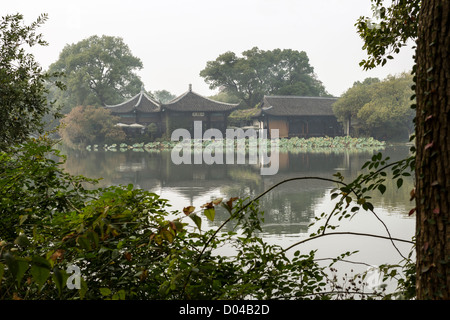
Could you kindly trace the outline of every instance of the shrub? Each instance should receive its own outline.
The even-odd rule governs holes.
[[[85,146],[90,144],[119,143],[125,140],[126,136],[125,132],[120,128],[114,125],[119,121],[117,117],[111,115],[109,111],[101,107],[87,106],[78,106],[71,111],[62,121],[63,125],[60,129],[60,134],[65,145],[71,148],[85,147]]]

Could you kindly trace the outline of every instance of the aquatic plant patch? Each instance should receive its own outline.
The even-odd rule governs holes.
[[[278,139],[278,146],[280,151],[288,151],[292,152],[299,151],[312,151],[337,150],[360,149],[372,148],[373,149],[383,149],[386,145],[384,141],[377,140],[371,137],[367,138],[357,138],[346,136],[338,136],[336,137],[324,137],[300,138],[296,137],[288,138],[282,138]],[[179,141],[156,141],[154,142],[143,142],[131,144],[124,143],[107,145],[89,145],[85,148],[90,151],[97,151],[101,150],[110,151],[125,151],[130,150],[139,151],[156,152],[166,150],[171,150],[179,144]],[[242,146],[247,151],[258,147],[258,141],[245,138],[245,144],[237,138],[230,142],[225,139],[202,140],[194,139],[184,142],[191,144],[191,149],[202,148],[217,148],[218,145],[223,146],[225,152],[227,147],[236,150],[243,151]],[[270,151],[271,139],[266,139],[267,145]]]

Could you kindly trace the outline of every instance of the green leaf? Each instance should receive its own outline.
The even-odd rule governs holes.
[[[201,229],[201,225],[202,221],[200,217],[195,214],[190,214],[189,216],[194,222],[199,229]]]
[[[90,242],[87,237],[88,236],[80,236],[77,238],[77,242],[80,246],[82,248],[86,250],[92,250]]]
[[[213,206],[212,208],[208,208],[204,210],[204,213],[207,218],[211,221],[214,221],[215,215],[215,210]]]
[[[37,266],[50,269],[51,267],[51,266],[50,262],[46,259],[40,256],[33,256],[32,259],[32,265],[37,265]]]
[[[401,178],[400,177],[397,181],[397,187],[400,188],[401,187],[403,183],[403,179]]]
[[[368,161],[365,163],[364,164],[361,169],[363,169],[367,167],[367,166],[372,162]]]
[[[66,272],[65,271],[60,269],[57,267],[56,266],[53,270],[53,275],[52,277],[60,296],[65,285],[65,283],[68,277]]]
[[[125,300],[126,296],[126,292],[122,289],[121,291],[120,289],[117,293],[113,295],[112,300]]]
[[[184,226],[180,221],[175,220],[170,222],[170,227],[175,231],[182,231]]]
[[[347,196],[345,199],[345,200],[347,204],[347,206],[351,203],[352,199],[350,196]]]
[[[161,232],[161,234],[162,238],[171,243],[173,242],[174,238],[174,237],[173,233],[166,229],[163,229]]]
[[[87,237],[94,246],[96,249],[99,245],[99,239],[98,234],[94,231],[93,230],[89,230],[86,235]]]
[[[83,278],[81,276],[80,281],[81,286],[79,291],[80,299],[84,299],[85,296],[88,290],[87,284]]]
[[[365,202],[363,205],[363,209],[367,211],[368,210],[372,210],[374,209],[373,205],[369,202]]]
[[[3,257],[7,266],[13,277],[17,282],[17,283],[20,288],[20,283],[24,275],[27,270],[29,265],[27,261],[24,259],[19,257],[15,257],[15,256],[9,253],[5,253]]]
[[[19,225],[21,225],[28,219],[29,215],[20,215]]]
[[[29,246],[30,244],[30,243],[26,235],[22,234],[15,239],[14,243],[24,248]]]
[[[19,288],[23,277],[25,273],[28,269],[29,265],[28,261],[27,261],[22,258],[17,258],[19,259],[16,259],[17,264],[17,268],[15,276]]]
[[[378,186],[378,190],[382,193],[380,194],[384,194],[386,190],[386,186],[385,186],[381,184]]]
[[[101,295],[107,297],[105,296],[110,296],[112,293],[112,291],[108,288],[100,288],[99,290]]]
[[[50,269],[39,264],[33,264],[31,267],[31,274],[33,279],[37,284],[39,288],[39,292],[40,291],[48,278],[50,274]]]

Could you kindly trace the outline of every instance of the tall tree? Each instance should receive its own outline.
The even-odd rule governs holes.
[[[162,103],[166,103],[176,98],[176,95],[175,95],[170,92],[166,90],[157,90],[150,94],[156,99],[156,100]]]
[[[414,112],[410,107],[411,87],[413,83],[411,74],[403,74],[398,76],[388,76],[384,81],[371,85],[371,93],[370,91],[371,100],[362,107],[358,112],[357,117],[365,127],[365,131],[378,138],[387,139],[408,139],[413,132],[414,128],[413,124]]]
[[[37,28],[47,20],[47,15],[43,14],[29,26],[23,25],[23,14],[3,16],[0,22],[0,151],[15,143],[23,142],[31,133],[42,131],[42,118],[53,110],[46,100],[47,90],[44,83],[49,80],[50,74],[44,73],[32,54],[26,52],[25,47],[44,46],[48,45],[41,35],[36,33]],[[54,82],[58,87],[62,87],[59,82]]]
[[[346,91],[333,105],[333,111],[339,121],[345,123],[347,125],[351,124],[352,120],[357,120],[359,110],[366,104],[370,102],[371,98],[370,92],[370,88],[372,84],[380,82],[379,78],[367,78],[362,82],[358,81],[354,82],[353,86]]]
[[[450,2],[446,0],[427,0],[422,2],[419,18],[419,25],[416,57],[417,69],[416,95],[417,103],[416,134],[417,145],[416,158],[416,195],[417,231],[417,293],[419,298],[442,299],[450,299],[450,246],[449,242],[450,234],[449,222],[450,214],[450,144],[448,140],[450,136],[450,59],[449,55],[450,41]]]
[[[417,0],[411,1],[401,0],[393,1],[390,7],[384,7],[381,0],[372,0],[377,16],[381,21],[375,27],[368,18],[361,17],[357,24],[359,33],[365,41],[365,47],[369,55],[369,59],[361,62],[364,68],[372,68],[379,64],[385,64],[388,59],[393,57],[388,52],[398,53],[402,45],[412,38],[417,44],[415,58],[415,96],[416,100],[415,135],[416,142],[415,167],[416,237],[416,287],[418,299],[450,299],[450,246],[448,241],[450,236],[449,225],[450,197],[450,146],[448,139],[450,132],[450,60],[448,54],[450,46],[450,2],[446,0]]]
[[[218,88],[225,92],[242,100],[247,107],[253,107],[261,101],[264,95],[270,94],[289,95],[322,96],[328,95],[323,85],[317,78],[312,67],[309,63],[309,58],[305,52],[287,49],[283,50],[277,49],[270,51],[265,51],[255,47],[242,53],[242,57],[238,57],[234,52],[227,52],[220,55],[216,60],[207,62],[206,67],[200,72],[200,76],[204,78],[212,90]]]
[[[345,121],[349,119],[358,123],[357,128],[358,133],[368,134],[377,138],[386,139],[408,139],[413,132],[414,128],[413,124],[414,112],[410,107],[411,103],[411,87],[413,84],[412,75],[405,73],[395,76],[389,76],[381,82],[376,78],[368,78],[361,82],[355,82],[354,86],[344,93],[333,106],[333,110],[340,121]]]
[[[136,72],[143,67],[141,60],[133,55],[128,47],[120,37],[94,35],[77,43],[65,46],[56,62],[49,67],[50,72],[62,72],[65,76],[63,81],[68,89],[63,92],[54,92],[55,98],[64,104],[63,112],[68,113],[73,107],[81,105],[103,105],[119,103],[139,92],[143,84]]]

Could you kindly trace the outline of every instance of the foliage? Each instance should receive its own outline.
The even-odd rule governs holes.
[[[95,144],[117,142],[121,142],[125,140],[126,135],[124,131],[115,125],[118,122],[118,118],[114,116],[107,110],[101,107],[87,106],[78,106],[72,110],[69,114],[65,116],[62,122],[63,124],[59,130],[63,143],[70,148],[84,147],[89,144]]]
[[[349,119],[356,119],[359,110],[367,103],[371,101],[370,89],[372,84],[378,83],[381,81],[377,78],[367,78],[362,82],[358,81],[354,82],[353,86],[346,91],[332,106],[334,113],[339,121],[343,122]]]
[[[414,112],[411,108],[411,87],[413,84],[412,76],[408,74],[402,74],[398,76],[390,76],[382,81],[375,79],[368,78],[361,83],[357,82],[340,97],[333,106],[333,110],[339,120],[344,121],[348,119],[355,123],[358,134],[374,136],[378,138],[391,139],[400,135],[406,140],[413,131],[413,124]]]
[[[372,4],[372,10],[374,14],[373,19],[366,17],[360,17],[356,23],[357,31],[364,42],[363,49],[365,49],[369,57],[361,61],[360,64],[365,70],[374,68],[379,65],[384,66],[389,59],[393,59],[393,54],[399,53],[402,47],[407,45],[409,40],[415,40],[417,36],[418,17],[420,9],[420,1],[416,0],[412,1],[408,0],[394,0],[389,6],[385,6],[382,0],[371,0]]]
[[[82,106],[92,105],[103,106],[109,104],[116,104],[139,93],[143,83],[135,72],[143,67],[140,59],[134,56],[129,48],[120,37],[104,36],[99,37],[95,35],[73,44],[66,45],[60,54],[58,60],[48,67],[51,72],[59,72],[64,74],[63,82],[66,86],[66,91],[52,90],[52,98],[64,105],[63,113],[67,114],[76,106]]]
[[[215,101],[218,101],[233,104],[239,104],[241,103],[240,99],[233,95],[228,93],[228,92],[222,90],[214,96],[210,96],[209,98]]]
[[[228,125],[232,127],[244,127],[247,125],[251,125],[254,121],[254,117],[260,113],[260,109],[255,107],[255,108],[238,109],[231,112],[227,120],[228,121]]]
[[[383,195],[386,190],[385,184],[387,177],[386,169],[392,167],[393,176],[391,179],[395,180],[398,188],[402,186],[404,176],[409,177],[414,170],[414,157],[410,157],[393,163],[388,163],[389,157],[383,159],[382,153],[378,153],[373,155],[371,160],[366,162],[362,167],[362,169],[368,168],[370,171],[365,174],[361,174],[355,179],[349,183],[344,183],[344,178],[340,172],[334,174],[337,178],[344,186],[333,190],[331,196],[332,199],[341,195],[341,200],[336,204],[335,209],[341,211],[339,219],[343,217],[350,217],[350,212],[353,214],[361,209],[367,210],[373,212],[374,206],[370,203],[371,196],[367,193],[373,190],[377,190]],[[333,227],[329,225],[328,222],[318,231]],[[348,213],[350,204],[356,200],[357,205],[353,206]],[[333,216],[335,212],[331,212],[329,217]]]
[[[292,265],[281,255],[279,247],[267,245],[255,236],[255,231],[260,229],[261,213],[254,202],[244,205],[244,201],[234,198],[223,202],[236,226],[236,232],[225,232],[219,235],[213,230],[202,231],[202,219],[194,207],[186,207],[181,216],[175,212],[169,215],[167,201],[152,193],[129,186],[118,186],[88,191],[82,187],[81,182],[91,182],[79,177],[73,177],[61,171],[57,162],[46,157],[52,152],[50,141],[31,141],[15,154],[2,154],[2,187],[1,219],[9,224],[1,232],[0,281],[0,294],[3,299],[92,299],[231,299],[251,297],[264,299],[315,293],[320,289],[324,271],[313,262],[313,253],[302,257],[297,254]],[[226,242],[232,243],[238,250],[237,259],[213,254],[213,250]],[[70,290],[70,266],[75,266],[80,269],[81,278],[78,290]],[[207,219],[214,220],[215,207],[223,203],[219,199],[204,205],[203,213]],[[13,191],[24,189],[20,194],[22,199],[18,201]],[[193,225],[186,222],[189,217]],[[310,278],[319,280],[311,283]],[[283,259],[273,260],[275,256]],[[239,232],[242,236],[235,237]]]
[[[372,89],[372,98],[370,102],[365,104],[358,112],[358,118],[370,131],[381,130],[388,132],[395,132],[402,128],[408,133],[407,138],[413,133],[414,129],[413,125],[414,111],[411,107],[411,87],[413,83],[411,75],[404,74],[400,77],[389,77],[384,81],[374,85]]]
[[[89,192],[83,189],[82,183],[86,181],[94,181],[85,178],[69,175],[58,167],[61,163],[58,159],[60,155],[58,151],[53,149],[53,143],[47,137],[43,137],[36,141],[28,141],[22,146],[13,147],[9,153],[0,153],[0,200],[0,217],[2,222],[0,226],[0,236],[3,240],[12,241],[23,231],[32,233],[33,229],[27,229],[26,226],[39,222],[46,223],[56,211],[66,211],[86,200]]]
[[[47,102],[45,84],[49,79],[51,75],[43,72],[41,68],[35,60],[33,55],[26,52],[24,46],[32,47],[37,45],[42,46],[47,45],[41,34],[35,32],[47,19],[47,15],[42,15],[34,22],[27,26],[23,26],[23,15],[17,14],[2,17],[0,24],[0,140],[0,150],[4,150],[12,144],[23,141],[31,134],[42,131],[42,118],[53,110]],[[61,88],[61,84],[57,81],[55,85]]]
[[[260,103],[264,95],[274,95],[274,94],[285,95],[327,96],[328,95],[323,85],[315,76],[313,67],[311,67],[306,53],[288,49],[277,49],[270,51],[265,51],[255,47],[242,53],[243,57],[238,57],[234,52],[227,52],[220,55],[216,60],[207,62],[206,67],[200,72],[200,76],[209,84],[211,89],[219,88],[224,92],[243,101],[247,107],[253,107]]]
[[[152,93],[151,96],[161,103],[167,103],[176,98],[176,95],[175,95],[170,92],[166,90],[157,90]]]

